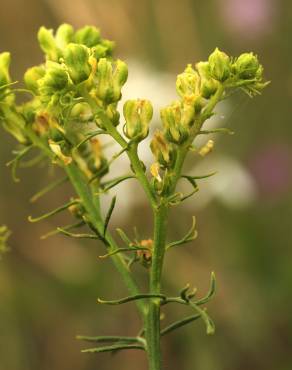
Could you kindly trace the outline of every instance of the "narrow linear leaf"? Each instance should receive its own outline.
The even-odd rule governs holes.
[[[215,273],[213,272],[211,272],[210,286],[207,295],[203,298],[197,301],[196,302],[197,305],[201,305],[206,303],[211,300],[214,295],[216,291],[216,282]]]
[[[180,202],[182,202],[189,198],[199,191],[199,188],[198,187],[196,188],[191,192],[185,196],[180,199]]]
[[[208,130],[203,130],[199,131],[198,135],[199,134],[205,134],[222,133],[226,133],[230,135],[233,135],[234,133],[235,132],[230,129],[226,128],[216,128],[218,129]]]
[[[126,245],[130,245],[133,244],[129,237],[126,234],[122,229],[118,228],[116,230],[120,237],[124,242]]]
[[[135,252],[141,250],[148,250],[147,248],[139,247],[130,247],[128,248],[119,248],[115,250],[104,255],[99,256],[99,258],[106,258],[115,255],[119,253],[128,252]]]
[[[206,327],[206,331],[207,335],[211,335],[215,333],[215,325],[213,321],[209,316],[206,311],[206,309],[202,309],[195,303],[190,301],[189,304],[189,305],[197,311],[200,315],[205,323]]]
[[[8,166],[12,166],[12,177],[15,182],[19,182],[20,181],[16,174],[17,167],[21,159],[31,150],[33,146],[31,145],[24,148],[24,149],[19,152],[18,153],[12,160],[5,164]]]
[[[65,235],[73,238],[84,239],[100,239],[99,236],[92,234],[75,234],[65,230],[59,227],[56,229],[61,233]]]
[[[114,196],[111,201],[111,203],[105,219],[103,233],[103,237],[105,237],[107,230],[108,225],[114,209],[116,202],[116,196]]]
[[[38,164],[43,160],[46,159],[46,155],[45,157],[44,153],[41,153],[39,154],[33,158],[29,160],[23,161],[22,160],[19,164],[19,168],[29,168],[34,166]]]
[[[181,245],[187,243],[196,239],[197,235],[197,231],[195,230],[196,224],[196,219],[194,215],[192,218],[192,226],[183,238],[177,241],[172,242],[166,245],[166,251],[175,246]]]
[[[85,222],[83,221],[82,221],[62,227],[61,229],[67,231],[71,230],[75,228],[81,227],[81,226],[85,225]],[[41,236],[41,238],[42,240],[47,239],[47,238],[55,235],[61,233],[59,229],[58,231],[58,228],[55,229]]]
[[[76,145],[75,149],[77,149],[83,145],[85,143],[94,137],[102,134],[106,134],[106,132],[102,130],[99,130],[95,131],[87,135],[86,138],[85,138],[80,142]]]
[[[92,348],[81,350],[82,353],[94,353],[109,352],[123,350],[136,349],[145,350],[144,346],[136,344],[131,344],[127,345],[121,344],[116,344],[118,345],[106,346],[102,347]]]
[[[97,302],[101,304],[116,305],[122,304],[125,303],[132,301],[143,299],[146,299],[159,298],[163,300],[166,300],[166,296],[161,294],[136,294],[138,295],[130,296],[117,300],[105,301],[107,300],[98,299]]]
[[[119,336],[83,336],[79,335],[75,337],[77,340],[81,340],[89,342],[105,343],[110,342],[128,342],[132,343],[139,342],[139,339],[135,337]]]
[[[190,178],[194,180],[201,179],[209,178],[210,177],[215,175],[216,173],[217,175],[217,171],[213,172],[209,174],[198,176],[186,175],[182,175],[181,178],[186,178],[186,179]]]
[[[126,146],[126,147],[119,151],[118,153],[114,154],[112,158],[110,159],[109,164],[109,165],[111,164],[125,152],[128,150],[128,146]]]
[[[57,187],[65,183],[68,179],[68,177],[64,177],[64,178],[59,179],[51,183],[45,187],[35,194],[30,198],[30,202],[35,202],[43,196],[47,194],[49,192],[53,190]]]
[[[122,176],[115,179],[114,179],[102,184],[103,190],[101,191],[106,192],[109,190],[122,182],[129,179],[136,178],[134,175],[125,175],[127,176]],[[104,186],[105,185],[107,186]]]
[[[75,201],[71,201],[58,208],[52,211],[35,218],[34,218],[30,216],[28,218],[29,221],[33,223],[36,222],[37,222],[50,217],[67,209],[71,206],[78,203],[78,201],[74,200]]]
[[[0,91],[2,90],[6,90],[5,89],[10,87],[11,86],[15,85],[15,84],[19,83],[19,81],[16,81],[12,82],[5,84],[0,87]]]
[[[160,335],[163,336],[171,332],[196,320],[200,318],[202,316],[199,314],[195,314],[182,319],[177,321],[164,328],[161,332]]]

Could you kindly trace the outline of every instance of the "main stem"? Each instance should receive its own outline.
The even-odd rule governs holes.
[[[149,292],[151,294],[160,294],[161,290],[161,278],[164,256],[165,252],[166,236],[168,213],[168,205],[161,205],[156,209],[154,211],[154,245],[152,259],[152,264],[150,273]],[[146,324],[146,330],[147,350],[149,362],[149,370],[160,370],[161,368],[160,330],[160,299],[152,299],[149,303]]]

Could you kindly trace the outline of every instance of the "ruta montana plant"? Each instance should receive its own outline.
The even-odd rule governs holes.
[[[144,350],[147,354],[150,370],[161,370],[161,359],[160,342],[162,337],[180,327],[199,319],[204,321],[207,334],[214,334],[215,327],[204,306],[213,296],[215,291],[215,276],[211,274],[210,288],[205,297],[198,299],[194,290],[188,285],[174,296],[170,296],[160,287],[165,253],[171,249],[196,239],[195,218],[187,234],[177,241],[168,241],[167,230],[169,210],[186,200],[198,191],[197,181],[210,175],[200,176],[183,173],[183,165],[187,154],[205,156],[213,148],[213,141],[209,140],[201,149],[194,146],[194,141],[198,136],[227,131],[226,129],[204,130],[203,125],[213,115],[216,105],[238,89],[252,97],[260,93],[267,83],[263,82],[263,69],[254,53],[245,53],[234,59],[216,48],[207,61],[187,65],[186,69],[177,76],[176,87],[179,99],[161,109],[162,127],[154,133],[150,145],[154,160],[150,168],[146,168],[138,153],[139,144],[148,136],[153,110],[151,102],[140,98],[126,101],[123,107],[123,119],[119,115],[118,106],[128,74],[127,63],[112,56],[114,43],[102,38],[98,28],[87,26],[76,31],[68,24],[63,24],[54,32],[42,26],[38,33],[38,41],[45,55],[45,62],[27,70],[24,76],[25,89],[17,89],[9,74],[10,54],[5,52],[0,55],[0,114],[3,127],[20,143],[14,158],[10,163],[15,181],[17,164],[31,151],[39,152],[31,164],[46,161],[63,169],[65,177],[49,185],[33,196],[34,201],[65,181],[69,180],[77,196],[58,208],[35,218],[29,217],[30,222],[37,222],[68,209],[75,221],[72,225],[57,228],[56,232],[69,237],[96,239],[105,246],[105,257],[111,258],[129,291],[130,296],[113,300],[98,299],[98,304],[117,305],[134,301],[141,316],[142,328],[137,335],[130,337],[119,336],[101,337],[77,336],[81,340],[98,343],[97,347],[82,350],[91,353],[132,349]],[[136,179],[143,189],[153,212],[153,237],[148,240],[131,240],[121,228],[116,230],[120,240],[116,241],[108,228],[117,198],[113,197],[108,211],[104,216],[101,212],[100,203],[101,197],[123,181]],[[189,306],[191,314],[163,328],[160,322],[161,308],[170,303]],[[127,155],[129,162],[129,173],[106,181],[103,177],[111,172],[111,163],[121,155]],[[140,263],[146,267],[149,289],[141,293],[130,270],[133,263]],[[101,135],[107,135],[120,145],[120,151],[110,159],[106,157],[99,140]],[[179,180],[187,180],[192,188],[188,195],[176,191]],[[30,92],[31,99],[21,104],[16,103],[16,92]],[[87,224],[89,233],[72,233],[73,229]],[[1,245],[5,245],[6,229],[1,230]]]

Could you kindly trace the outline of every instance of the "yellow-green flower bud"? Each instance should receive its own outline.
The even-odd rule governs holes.
[[[80,103],[78,103],[75,105],[73,107],[70,114],[70,118],[74,119],[72,120],[77,120],[83,122],[84,122],[88,121],[93,118],[93,116],[92,111],[88,103],[84,102]]]
[[[59,61],[58,60],[61,54],[60,50],[57,48],[56,41],[53,34],[53,30],[49,29],[46,28],[42,26],[39,30],[38,33],[38,40],[41,48],[47,56],[49,60],[55,61]]]
[[[210,67],[209,62],[200,62],[196,64],[196,68],[200,76],[201,81],[200,88],[200,93],[203,98],[208,99],[217,91],[219,84],[219,82],[212,78],[210,74]]]
[[[88,79],[91,72],[91,66],[88,61],[89,57],[89,50],[86,46],[77,44],[70,43],[65,49],[64,52],[64,61],[71,79],[72,79],[73,83],[78,84]]]
[[[117,126],[119,123],[120,115],[118,111],[115,103],[107,106],[106,113],[108,117],[111,121],[114,126]]]
[[[75,35],[75,41],[76,43],[85,45],[90,48],[99,44],[101,40],[100,31],[100,30],[93,26],[85,26],[77,31]]]
[[[18,113],[15,109],[10,108],[6,105],[1,106],[1,119],[3,127],[5,130],[15,137],[16,140],[22,144],[27,144],[28,141],[24,133],[25,131],[25,126],[26,124],[24,119],[22,115]]]
[[[215,79],[221,82],[223,82],[230,77],[230,72],[231,68],[230,63],[230,59],[228,55],[216,48],[214,52],[209,56],[209,61],[210,75]]]
[[[121,96],[121,90],[123,86],[126,82],[128,77],[128,68],[126,63],[118,59],[116,62],[116,67],[113,74],[113,93],[114,101],[116,101],[120,100]]]
[[[108,48],[106,46],[100,45],[98,45],[93,48],[92,47],[93,55],[98,61],[101,57],[102,58],[106,57],[108,52]]]
[[[97,68],[97,84],[96,93],[99,99],[108,103],[112,101],[113,92],[112,83],[112,64],[105,58],[101,58],[98,63]]]
[[[172,157],[171,143],[167,142],[162,132],[158,130],[154,133],[154,135],[152,141],[151,140],[150,147],[152,152],[157,162],[166,167],[169,165],[173,156]]]
[[[244,53],[239,56],[234,65],[235,72],[241,80],[242,79],[252,79],[257,77],[257,74],[259,70],[260,79],[262,76],[262,69],[259,63],[257,56],[252,53]]]
[[[165,131],[165,135],[168,141],[179,144],[184,142],[189,136],[189,127],[186,123],[186,115],[184,118],[184,124],[182,124],[182,102],[176,101],[171,104],[171,105],[164,108],[160,112],[161,118]]]
[[[9,73],[9,69],[10,65],[11,57],[9,52],[4,52],[0,54],[0,87],[4,85],[6,85],[10,83],[11,81]]]
[[[118,59],[113,67],[113,64],[105,58],[101,58],[98,63],[97,68],[97,86],[96,93],[99,99],[103,101],[107,104],[119,101],[121,97],[121,89],[127,79],[128,73],[128,69],[126,63]],[[114,66],[115,68],[113,71]]]
[[[206,99],[208,99],[213,95],[215,94],[219,86],[219,82],[215,80],[212,78],[207,79],[203,78],[201,81],[201,85],[200,92],[202,97]]]
[[[135,100],[129,100],[125,102],[123,109],[123,113],[126,121],[125,126],[125,132],[126,136],[130,139],[134,139],[140,141],[144,139],[148,134],[149,128],[149,124],[152,118],[153,114],[153,108],[151,102],[147,100],[142,100],[139,99]]]
[[[201,78],[206,78],[206,79],[210,78],[210,67],[209,62],[199,62],[197,63],[196,64],[196,68]]]
[[[39,85],[38,84],[38,80],[42,78],[45,74],[45,70],[44,65],[40,65],[28,69],[25,73],[24,76],[24,81],[28,89],[32,90],[35,94],[36,92],[37,94]]]
[[[176,90],[179,96],[182,97],[193,94],[197,93],[198,91],[200,79],[198,74],[192,67],[190,63],[186,68],[185,71],[177,76],[176,85]]]
[[[56,36],[55,38],[57,46],[61,49],[62,49],[67,46],[67,45],[73,41],[74,30],[72,26],[68,24],[63,24],[59,26],[56,32]]]
[[[186,127],[191,126],[192,126],[193,123],[197,113],[199,113],[203,107],[203,99],[198,95],[196,95],[192,94],[194,95],[185,96],[182,102],[181,107],[181,124]]]
[[[62,90],[68,86],[69,82],[69,76],[67,72],[65,71],[64,67],[57,63],[51,61],[47,61],[46,66],[46,72],[44,76],[44,77],[38,80],[39,90],[41,94],[47,95],[51,95]]]

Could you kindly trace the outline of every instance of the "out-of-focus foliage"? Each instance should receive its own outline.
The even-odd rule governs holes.
[[[11,50],[13,59],[12,70],[14,76],[20,77],[28,65],[39,64],[41,56],[35,39],[36,30],[44,24],[51,29],[64,21],[80,27],[86,24],[95,24],[102,29],[105,37],[117,41],[117,54],[126,59],[138,59],[139,75],[143,81],[143,68],[153,68],[163,82],[150,85],[144,78],[149,100],[165,87],[166,76],[161,73],[177,73],[190,60],[202,60],[217,46],[232,55],[239,55],[245,50],[254,50],[265,67],[266,76],[273,84],[258,101],[240,100],[234,95],[236,110],[223,112],[222,122],[226,127],[231,120],[237,134],[231,139],[226,135],[218,141],[213,152],[214,163],[206,159],[205,168],[206,173],[217,170],[216,161],[225,163],[219,171],[233,179],[231,184],[212,177],[201,183],[201,192],[193,199],[192,206],[196,208],[199,236],[187,249],[169,253],[168,268],[174,272],[164,284],[167,290],[178,290],[178,281],[190,281],[195,284],[208,281],[209,267],[216,271],[219,292],[209,309],[217,324],[217,334],[212,338],[202,336],[203,327],[181,329],[181,335],[169,336],[165,341],[166,368],[175,370],[180,363],[183,369],[226,370],[256,369],[275,370],[289,370],[292,365],[290,352],[292,321],[290,313],[292,309],[291,290],[292,277],[291,262],[292,252],[291,211],[292,163],[291,143],[292,53],[290,35],[292,31],[292,6],[288,0],[209,0],[202,2],[187,0],[176,2],[141,0],[138,5],[132,0],[93,1],[87,0],[67,1],[5,0],[1,2],[0,25],[0,51]],[[44,169],[19,171],[20,184],[13,184],[9,170],[3,165],[11,159],[10,152],[14,146],[7,135],[1,131],[0,224],[7,224],[14,232],[9,241],[12,250],[0,263],[0,370],[75,369],[85,370],[99,367],[104,370],[117,368],[134,370],[138,361],[141,369],[146,369],[142,354],[134,352],[118,354],[105,362],[106,354],[93,358],[79,354],[80,344],[74,340],[75,333],[132,333],[139,327],[130,304],[122,310],[97,308],[94,303],[98,295],[109,290],[120,295],[122,287],[115,272],[108,277],[109,263],[96,260],[101,251],[89,242],[84,246],[57,236],[40,242],[39,237],[55,226],[47,224],[37,226],[26,224],[27,215],[60,203],[69,194],[65,184],[53,198],[48,197],[38,205],[30,205],[28,199],[39,188],[47,183],[48,179]],[[134,219],[146,240],[152,227],[144,221],[152,218],[139,190],[128,185],[138,198],[128,212],[121,206],[118,224],[126,229]],[[187,228],[186,221],[194,213],[191,207],[180,211],[185,217],[172,216],[172,237],[177,237]],[[165,313],[165,322],[177,317],[178,312],[169,308]],[[131,97],[144,94],[141,84]],[[227,186],[229,197],[228,202],[222,195]],[[225,157],[217,158],[216,146]]]

